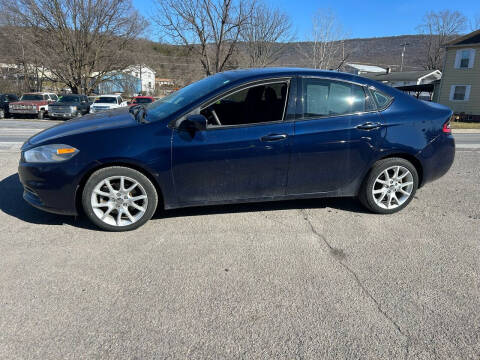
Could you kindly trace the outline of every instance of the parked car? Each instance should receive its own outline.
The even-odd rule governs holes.
[[[90,104],[91,102],[91,104],[95,102],[95,101],[98,96],[96,95],[92,96],[94,95],[90,96],[88,96],[88,100]]]
[[[148,96],[135,96],[137,97],[133,97],[131,102],[128,103],[128,106],[133,107],[131,106],[143,105],[151,103],[155,101],[155,98]]]
[[[10,113],[14,116],[37,116],[39,119],[43,119],[48,113],[48,108],[50,104],[58,100],[57,94],[51,93],[38,92],[36,93],[27,93],[22,96],[19,101],[14,102],[9,104]]]
[[[450,127],[451,109],[438,104],[422,102],[386,85],[350,74],[315,70],[286,68],[238,70],[209,76],[143,108],[120,109],[103,114],[89,115],[89,121],[71,121],[44,131],[30,138],[22,147],[19,173],[24,189],[24,198],[31,204],[46,211],[74,215],[78,214],[80,204],[87,217],[100,228],[113,231],[131,230],[143,224],[152,217],[157,207],[168,209],[191,206],[307,198],[358,196],[367,209],[377,213],[391,214],[404,208],[414,197],[417,188],[440,177],[448,171],[454,159],[455,146]]]
[[[127,102],[123,100],[121,96],[117,95],[101,95],[95,99],[94,103],[90,107],[90,113],[96,113],[121,107],[127,107]]]
[[[57,102],[49,105],[49,118],[56,118],[69,119],[74,117],[78,117],[89,113],[90,109],[90,104],[86,95],[69,94],[60,97]]]
[[[12,94],[0,94],[0,119],[2,119],[10,116],[9,107],[10,103],[18,101],[18,97],[16,95]]]

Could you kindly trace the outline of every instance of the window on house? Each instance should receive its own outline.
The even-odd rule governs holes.
[[[456,55],[455,64],[455,68],[460,69],[465,69],[472,68],[473,66],[475,55],[475,50],[473,49],[462,49],[457,51]]]
[[[455,101],[466,101],[469,99],[470,89],[470,85],[454,85],[451,87],[450,96],[450,100]]]
[[[213,127],[218,126],[240,125],[279,121],[283,120],[283,117],[287,95],[288,86],[288,82],[280,82],[255,86],[236,92],[217,101],[201,111],[208,121],[208,125]]]

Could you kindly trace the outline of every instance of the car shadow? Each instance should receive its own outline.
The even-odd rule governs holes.
[[[163,211],[159,211],[154,215],[154,219],[197,216],[233,213],[247,213],[271,211],[299,209],[314,209],[329,208],[346,211],[360,213],[368,213],[357,200],[352,198],[327,198],[323,199],[311,199],[249,203],[226,205],[220,205],[186,208]],[[61,225],[66,224],[77,227],[93,230],[99,230],[83,216],[74,217],[48,213],[35,208],[27,203],[23,198],[23,188],[19,180],[18,174],[13,174],[0,181],[0,211],[1,211],[22,221],[35,224],[54,225]]]

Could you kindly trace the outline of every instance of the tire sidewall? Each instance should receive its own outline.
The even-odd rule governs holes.
[[[154,185],[152,183],[145,175],[138,171],[127,167],[116,166],[112,166],[95,171],[88,179],[82,191],[82,206],[85,214],[95,225],[104,230],[116,232],[133,230],[143,225],[152,217],[156,210],[158,202],[158,195]],[[124,176],[129,177],[139,182],[146,192],[148,198],[147,209],[143,217],[136,222],[127,226],[113,226],[104,222],[95,214],[91,205],[91,196],[94,188],[103,180],[113,176]]]
[[[402,158],[389,158],[387,159],[381,160],[373,166],[367,177],[360,195],[360,199],[365,206],[375,213],[384,214],[391,214],[400,211],[410,203],[414,197],[419,183],[419,179],[417,171],[414,165],[410,162]],[[375,181],[380,174],[386,169],[394,166],[401,166],[407,168],[413,176],[413,188],[409,198],[401,205],[393,209],[385,209],[377,205],[374,199],[372,191]]]

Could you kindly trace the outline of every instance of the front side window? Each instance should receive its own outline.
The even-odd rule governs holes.
[[[283,120],[288,90],[288,82],[284,82],[270,83],[253,86],[236,92],[221,99],[201,110],[201,114],[207,118],[209,127],[224,126],[243,125],[279,121]]]
[[[367,97],[365,92],[362,86],[344,82],[325,79],[308,78],[303,80],[303,118],[329,117],[336,116],[359,113],[374,110],[373,105]]]

